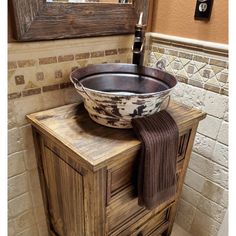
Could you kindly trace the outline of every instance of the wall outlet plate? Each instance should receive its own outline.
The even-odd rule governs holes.
[[[213,4],[213,0],[197,0],[196,5],[194,18],[196,19],[194,20],[199,20],[208,21],[210,20],[212,9]]]

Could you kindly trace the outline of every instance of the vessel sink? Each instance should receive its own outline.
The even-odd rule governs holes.
[[[157,69],[131,64],[113,63],[115,64],[102,64],[90,65],[86,67],[74,70],[71,74],[70,78],[79,94],[84,98],[84,105],[92,120],[102,125],[115,128],[131,128],[131,121],[133,118],[147,116],[160,111],[162,103],[169,98],[172,89],[176,86],[177,82],[176,78],[170,74]]]

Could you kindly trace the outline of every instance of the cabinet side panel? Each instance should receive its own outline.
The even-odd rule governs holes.
[[[48,210],[49,216],[51,220],[51,226],[53,231],[58,235],[84,235],[84,218],[84,196],[83,191],[84,187],[83,180],[83,176],[77,172],[68,165],[49,149],[46,146],[44,149],[44,155],[42,160],[45,177],[47,197],[48,201]]]

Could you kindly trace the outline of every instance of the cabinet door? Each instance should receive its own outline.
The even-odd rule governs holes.
[[[50,224],[51,230],[57,235],[76,236],[81,235],[85,235],[84,214],[83,180],[83,176],[63,161],[59,157],[46,147],[44,147],[44,157],[42,158],[43,164],[43,168],[45,179],[46,184],[47,206],[50,219]]]

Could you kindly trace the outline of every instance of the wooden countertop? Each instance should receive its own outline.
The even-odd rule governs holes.
[[[140,142],[136,139],[132,130],[123,130],[105,127],[98,124],[91,120],[87,112],[84,108],[83,104],[72,104],[59,107],[56,108],[27,115],[27,117],[31,124],[44,134],[51,137],[55,140],[74,152],[74,153],[94,170],[95,170],[104,166],[108,163],[110,159],[118,155],[124,154],[131,150],[138,150],[140,147]],[[201,119],[205,118],[206,114],[196,109],[190,108],[184,105],[171,101],[167,110],[175,120],[179,128],[180,134],[188,125],[190,126],[194,119],[197,123]]]

